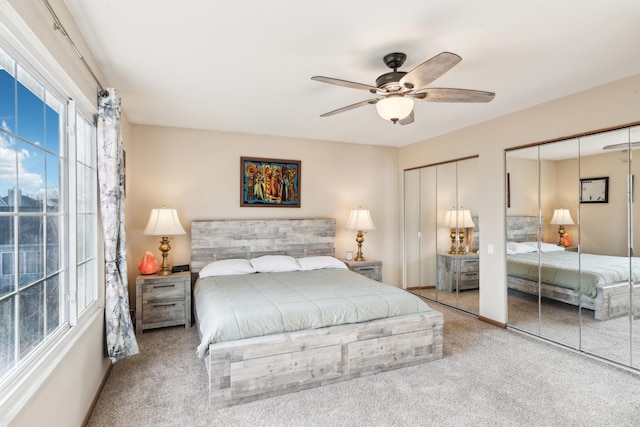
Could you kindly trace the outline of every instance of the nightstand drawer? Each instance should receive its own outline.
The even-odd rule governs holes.
[[[478,281],[479,279],[479,272],[477,271],[472,271],[468,272],[461,272],[459,275],[459,281],[469,281],[473,280]]]
[[[360,261],[346,260],[342,260],[350,270],[354,272],[374,280],[378,281],[382,281],[382,262],[376,260]]]
[[[143,303],[143,323],[150,323],[171,321],[176,320],[180,320],[184,321],[185,317],[185,304],[184,299],[182,296],[180,299],[170,300],[163,300],[151,301]]]
[[[367,277],[374,280],[378,280],[381,275],[380,268],[379,266],[372,266],[368,267],[360,267],[352,268],[352,271]]]
[[[159,283],[153,284],[145,284],[143,292],[143,301],[144,303],[155,300],[164,299],[184,299],[184,293],[185,291],[183,283]]]
[[[460,271],[461,273],[470,272],[475,272],[477,278],[477,273],[479,270],[479,260],[475,259],[477,260],[460,260]]]

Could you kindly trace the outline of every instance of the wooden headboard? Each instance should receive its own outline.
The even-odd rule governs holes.
[[[191,222],[191,273],[197,273],[207,264],[216,260],[235,258],[243,258],[248,259],[264,255],[270,255],[281,254],[296,257],[319,255],[326,255],[335,256],[335,241],[336,221],[332,217],[322,219],[266,219],[244,220],[200,220]]]
[[[538,240],[539,230],[539,221],[544,221],[537,216],[507,216],[506,231],[506,238],[507,242],[535,242]]]

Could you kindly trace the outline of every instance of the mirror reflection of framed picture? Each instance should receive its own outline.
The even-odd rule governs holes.
[[[601,177],[597,178],[580,179],[581,184],[580,199],[580,203],[608,203],[608,177]]]

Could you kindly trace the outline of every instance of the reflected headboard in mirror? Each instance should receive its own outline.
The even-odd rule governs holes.
[[[475,253],[479,251],[480,248],[479,243],[480,239],[479,224],[479,217],[477,216],[472,216],[472,220],[474,221],[475,226],[472,230],[471,229],[473,242],[470,248],[470,251]]]
[[[539,216],[507,216],[506,229],[506,242],[534,242],[538,240]],[[543,218],[541,220],[543,223]]]

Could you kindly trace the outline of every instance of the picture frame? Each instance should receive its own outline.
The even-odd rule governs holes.
[[[590,178],[580,179],[580,203],[608,203],[608,191],[609,177],[599,177],[597,178]]]
[[[240,157],[240,188],[241,192],[240,207],[292,207],[299,208],[301,204],[300,190],[301,170],[301,161],[250,157]]]

